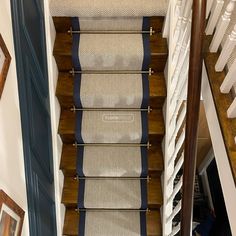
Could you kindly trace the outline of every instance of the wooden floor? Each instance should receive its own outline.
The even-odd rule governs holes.
[[[67,32],[71,26],[70,18],[62,17],[55,17],[54,22],[57,33],[54,49],[54,54],[59,70],[59,74],[56,94],[61,106],[61,116],[58,130],[63,142],[63,147],[60,167],[65,176],[65,180],[63,189],[62,202],[66,207],[66,212],[63,235],[78,235],[78,224],[79,214],[75,211],[77,203],[78,186],[79,182],[74,179],[76,172],[76,149],[73,145],[74,141],[75,114],[69,110],[73,105],[73,77],[67,72],[72,69],[71,54],[72,38]],[[151,20],[151,25],[157,34],[151,37],[151,66],[155,73],[149,77],[150,85],[150,105],[153,110],[149,115],[149,140],[152,145],[148,152],[149,174],[151,178],[148,184],[148,203],[150,210],[147,214],[147,226],[148,236],[161,236],[160,206],[162,205],[162,198],[161,181],[160,176],[163,170],[163,156],[161,147],[161,143],[165,133],[165,129],[163,117],[162,109],[166,94],[165,78],[163,73],[168,53],[166,40],[162,39],[160,33],[162,28],[164,17],[153,17]]]

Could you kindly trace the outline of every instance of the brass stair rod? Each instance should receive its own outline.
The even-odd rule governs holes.
[[[75,211],[79,213],[80,212],[93,212],[108,211],[108,212],[111,211],[116,211],[131,212],[150,212],[150,209],[146,208],[148,209],[123,209],[111,208],[105,209],[107,208],[88,208],[90,209],[86,208],[76,208]]]
[[[152,110],[150,106],[147,107],[149,108],[76,108],[74,105],[71,109],[70,107],[70,111],[74,112],[79,111],[131,111],[129,112],[135,111],[148,112],[149,114]]]
[[[75,68],[73,68],[68,72],[74,76],[76,74],[147,74],[151,75],[155,73],[154,72],[150,67],[148,71],[131,70],[86,70],[78,71],[73,69]]]
[[[148,149],[152,146],[149,142],[146,144],[130,143],[75,143],[72,145],[77,147],[92,146],[103,146],[108,147],[106,146],[115,147],[147,147]]]
[[[155,32],[151,26],[149,30],[118,30],[72,30],[72,28],[71,27],[68,31],[68,33],[72,35],[75,34],[147,34],[151,35],[155,34]]]

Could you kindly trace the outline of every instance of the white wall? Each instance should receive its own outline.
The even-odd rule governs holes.
[[[22,139],[19,105],[16,70],[12,28],[10,4],[10,0],[1,0],[0,7],[0,31],[12,58],[3,93],[0,102],[0,189],[3,189],[20,207],[24,209],[26,213],[25,216],[22,234],[24,236],[29,235],[29,231],[27,209],[27,202],[25,180],[24,163]]]

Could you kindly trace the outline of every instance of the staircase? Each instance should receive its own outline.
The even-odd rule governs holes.
[[[162,38],[161,33],[164,17],[153,17],[145,18],[155,32],[153,35],[141,33],[138,27],[135,33],[125,33],[131,26],[113,22],[113,29],[102,28],[98,18],[88,21],[79,18],[82,34],[75,33],[69,34],[68,29],[76,30],[72,24],[79,19],[63,16],[53,18],[57,34],[54,46],[54,56],[56,60],[59,72],[56,94],[61,106],[61,114],[58,132],[63,142],[63,147],[60,167],[64,174],[64,184],[62,198],[62,202],[66,207],[63,235],[87,235],[131,235],[142,235],[157,236],[162,234],[160,211],[162,199],[161,174],[163,170],[163,156],[161,143],[165,133],[165,128],[162,110],[166,95],[165,79],[163,73],[168,54],[166,40]],[[145,58],[145,51],[140,53],[138,46],[141,38],[146,38],[150,49],[148,64],[140,67],[136,62],[140,61],[139,55]],[[127,57],[121,59],[124,63],[112,64],[113,56],[118,56],[127,50]],[[104,54],[111,58],[105,63],[96,63],[96,59],[101,58]],[[147,88],[149,99],[143,98],[144,90],[144,80],[145,78],[149,88]],[[124,119],[127,123],[120,126],[112,119]],[[79,53],[75,52],[74,47],[79,37]],[[99,48],[102,42],[110,42],[104,49]],[[77,58],[75,58],[77,54],[80,61],[80,68],[76,68]],[[103,130],[99,127],[103,125],[99,117],[105,119]],[[147,169],[139,166],[147,161]],[[131,50],[134,44],[138,50]],[[110,30],[120,31],[111,34]],[[143,128],[139,126],[147,121]],[[104,32],[88,32],[95,30]],[[79,91],[78,82],[81,82]],[[137,54],[131,56],[133,51]],[[140,79],[142,87],[138,84]],[[57,11],[54,15],[60,15]],[[132,19],[126,21],[132,23]],[[116,38],[120,39],[117,44]],[[94,61],[90,58],[96,57]],[[149,67],[152,71],[150,74]]]

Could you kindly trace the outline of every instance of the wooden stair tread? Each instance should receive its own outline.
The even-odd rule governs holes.
[[[64,33],[57,33],[56,39],[55,40],[53,53],[54,55],[69,56],[71,59],[72,53],[72,37],[70,34]],[[160,33],[159,33],[152,36],[150,36],[150,42],[151,56],[160,55],[166,55],[168,52],[167,47],[167,43],[165,38],[162,38],[162,34]],[[61,46],[62,44],[63,46],[63,47]]]
[[[71,57],[72,53],[72,39],[71,35],[64,33],[58,33],[54,44],[54,49],[53,53],[56,60],[59,71],[67,71],[71,70],[72,66],[72,61]],[[167,47],[167,43],[166,39],[162,38],[162,36],[160,33],[150,37],[151,38],[150,42],[151,58],[150,67],[156,72],[163,72],[164,70],[167,59],[168,53]]]
[[[75,117],[76,113],[72,112],[68,109],[69,110],[62,110],[60,120],[59,126],[59,130],[58,131],[64,143],[74,143],[75,139]],[[153,109],[148,116],[149,124],[149,136],[150,142],[155,139],[159,141],[163,138],[165,131],[164,122],[162,112],[162,110],[158,109]],[[152,142],[155,143],[155,142],[156,141]]]
[[[78,235],[79,219],[79,213],[77,212],[73,209],[67,208],[66,210],[64,224],[63,235],[70,236],[76,236]],[[147,212],[147,235],[150,236],[161,236],[162,234],[161,218],[159,210],[152,210],[149,212]]]
[[[72,76],[68,73],[63,73],[62,71],[59,75],[57,85],[56,96],[58,97],[60,104],[63,108],[68,108],[72,107],[74,103],[73,100],[73,94],[74,80]],[[162,73],[156,73],[155,75],[149,76],[150,99],[150,106],[154,108],[161,108],[164,102],[166,95],[166,88],[164,74]]]
[[[232,97],[231,93],[227,94],[220,93],[220,87],[226,75],[226,71],[218,72],[215,71],[215,65],[219,56],[219,53],[211,53],[207,52],[205,56],[205,63],[211,89],[219,121],[227,152],[229,159],[230,165],[233,173],[235,184],[236,182],[236,146],[234,138],[236,133],[236,119],[229,119],[227,116],[227,110],[233,101],[233,97]]]
[[[69,17],[53,17],[53,20],[55,28],[57,33],[65,33],[70,29],[71,25],[71,18]],[[154,17],[150,17],[150,25],[155,31],[156,32],[161,32],[163,27],[164,19],[164,17],[162,16],[152,16]]]
[[[77,206],[78,192],[79,181],[74,179],[73,177],[65,177],[64,182],[64,186],[62,196],[62,203],[66,205],[67,206],[76,208]],[[148,183],[148,204],[149,208],[159,208],[162,204],[162,196],[161,183],[160,178],[155,177],[151,178]]]
[[[76,153],[76,149],[73,145],[69,144],[64,144],[63,146],[61,160],[60,169],[63,171],[64,175],[72,177],[76,175],[76,164],[77,158]],[[149,171],[150,175],[155,174],[160,175],[163,170],[163,156],[162,152],[161,147],[160,145],[156,146],[152,146],[148,151],[148,161]]]

